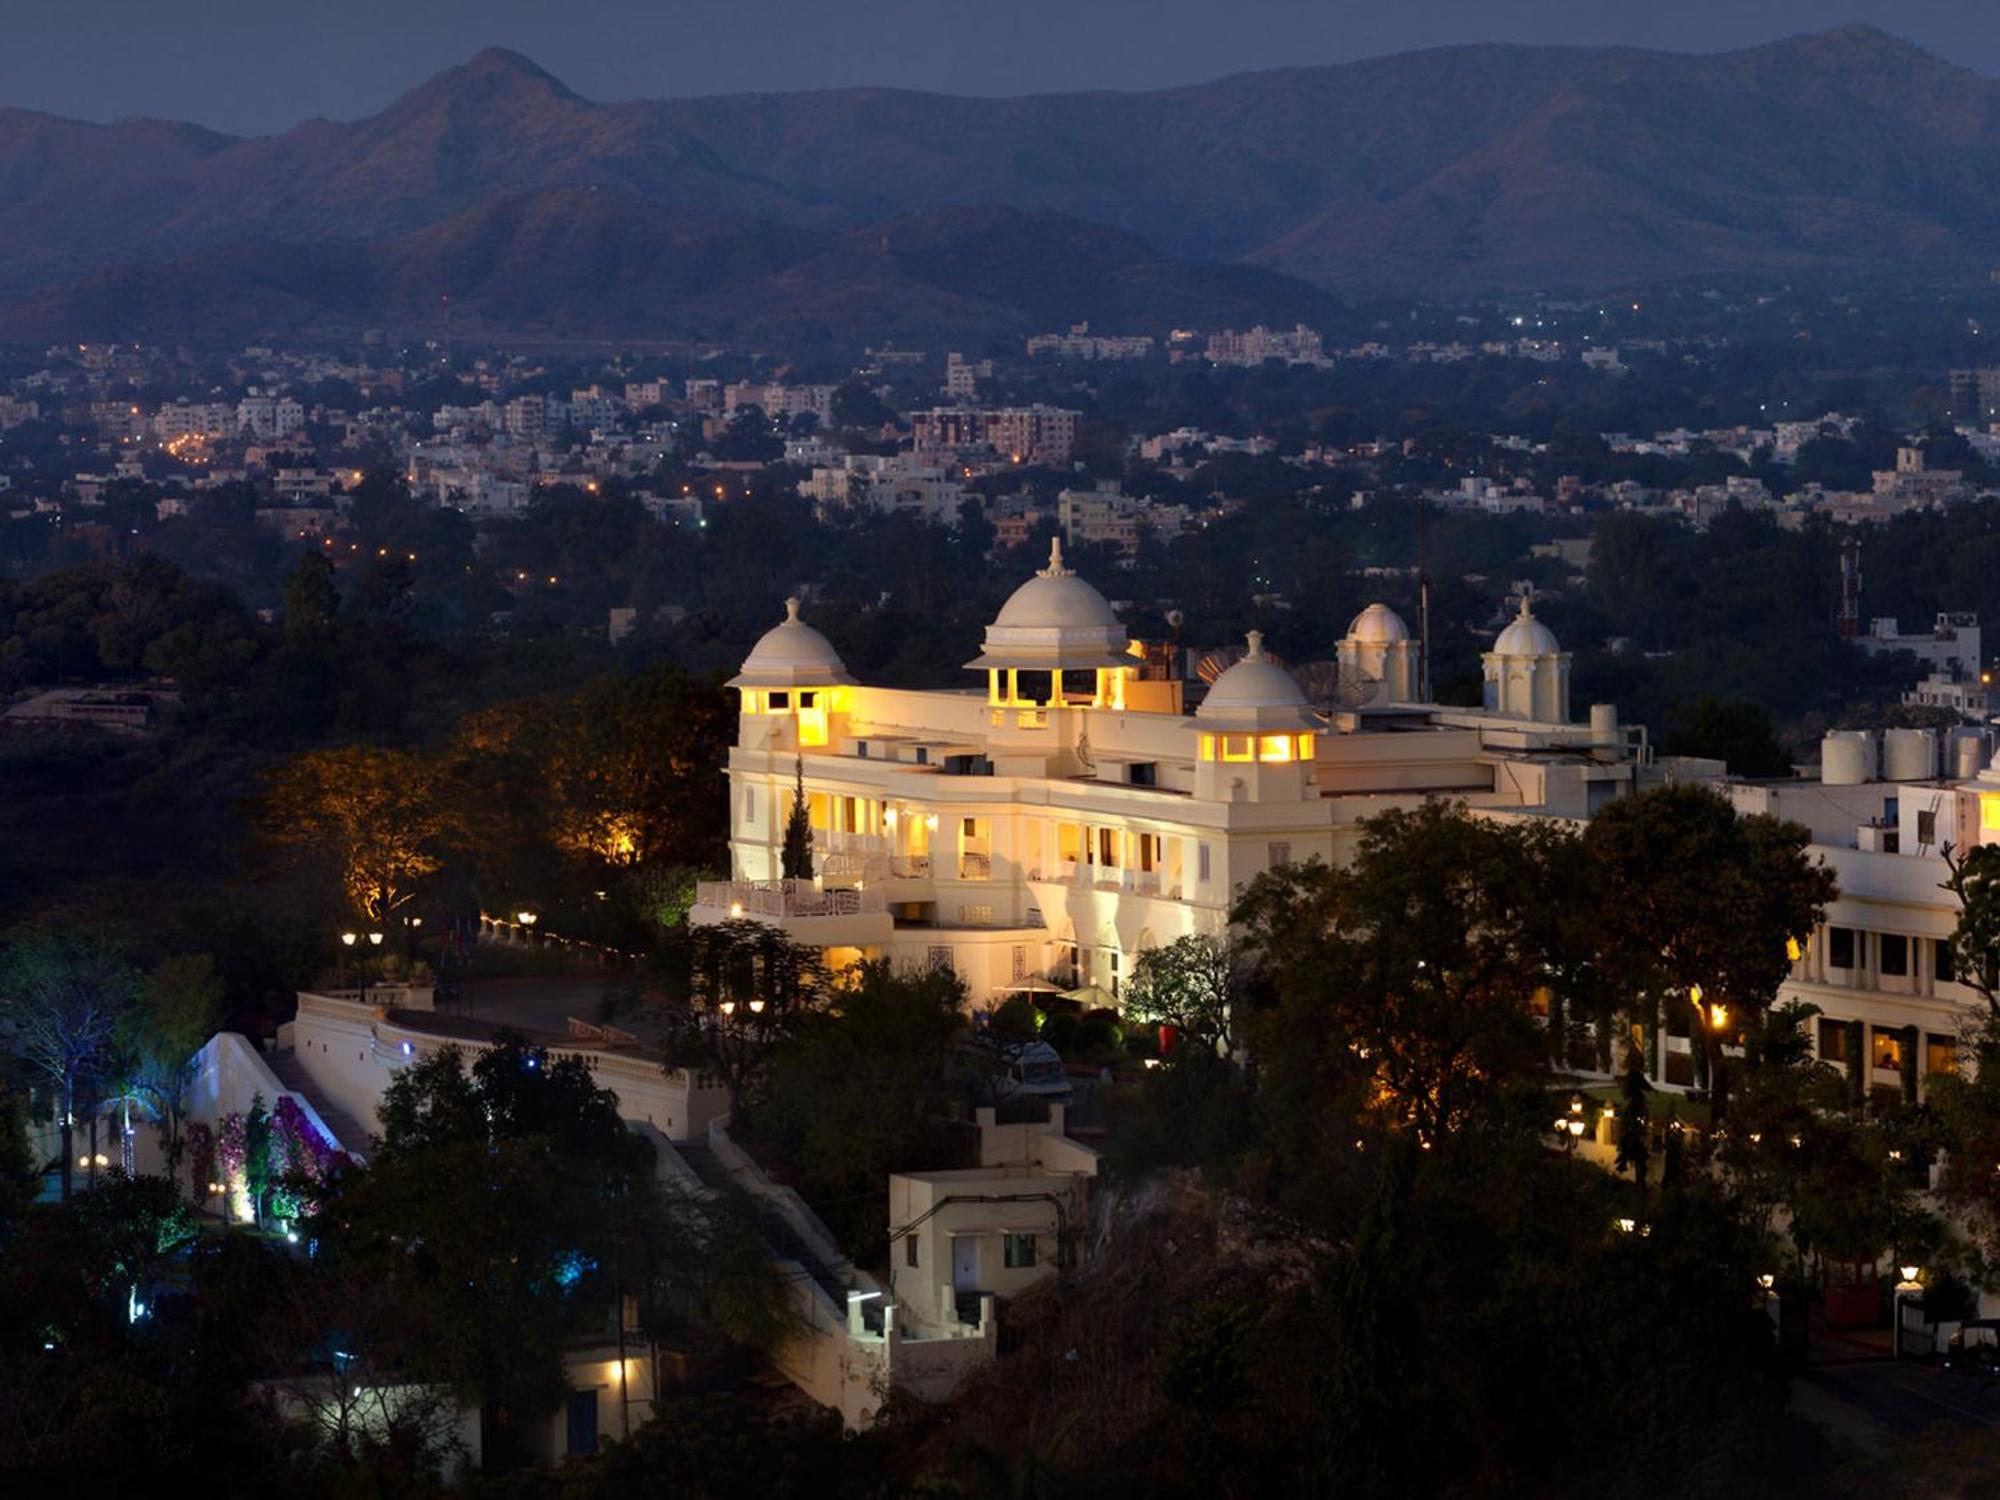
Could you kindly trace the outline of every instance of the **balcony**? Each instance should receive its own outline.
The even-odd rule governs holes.
[[[1157,870],[1147,871],[1066,860],[1058,863],[1051,874],[1036,869],[1028,875],[1029,881],[1061,884],[1076,889],[1123,893],[1168,900],[1183,899],[1182,881]]]
[[[810,881],[699,881],[690,920],[697,925],[711,925],[730,920],[748,920],[778,926],[796,941],[831,946],[876,946],[887,942],[892,926],[884,893],[875,889],[839,888],[825,889]]]

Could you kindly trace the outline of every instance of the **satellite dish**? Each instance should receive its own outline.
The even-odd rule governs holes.
[[[1355,667],[1343,665],[1336,661],[1321,660],[1303,664],[1294,673],[1310,703],[1322,715],[1356,711],[1380,700],[1383,684],[1382,680]]]

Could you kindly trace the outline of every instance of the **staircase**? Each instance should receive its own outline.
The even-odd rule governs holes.
[[[672,1142],[672,1148],[710,1191],[744,1209],[773,1258],[798,1264],[844,1315],[847,1287],[841,1276],[797,1234],[781,1213],[756,1194],[748,1190],[723,1163],[706,1140],[694,1139]]]
[[[334,1133],[338,1148],[355,1155],[364,1155],[370,1146],[373,1133],[352,1116],[334,1105],[312,1080],[293,1052],[285,1050],[265,1054],[265,1061],[286,1090],[302,1097],[310,1103],[328,1129]]]

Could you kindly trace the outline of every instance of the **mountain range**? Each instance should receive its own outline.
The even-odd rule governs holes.
[[[1874,29],[1856,26],[1719,55],[1483,44],[1250,74],[1156,92],[964,98],[871,88],[599,104],[582,98],[524,57],[493,49],[420,85],[374,116],[245,139],[158,120],[94,124],[0,109],[0,337],[242,337],[368,326],[469,326],[541,336],[847,339],[944,331],[998,335],[1088,317],[1106,329],[1314,319],[1340,298],[1619,289],[1690,277],[1982,280],[2000,254],[2000,85]]]

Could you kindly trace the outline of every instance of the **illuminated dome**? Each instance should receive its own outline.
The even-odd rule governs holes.
[[[1075,669],[1131,666],[1128,634],[1105,598],[1097,589],[1063,565],[1060,538],[1053,540],[1049,565],[1018,587],[986,630],[982,655],[966,665],[975,668]]]
[[[765,633],[757,642],[738,675],[726,685],[741,688],[778,688],[848,684],[854,682],[836,651],[825,636],[799,618],[800,601],[795,597],[786,599],[786,619]]]
[[[1208,725],[1245,728],[1318,726],[1305,695],[1294,675],[1264,652],[1262,632],[1251,631],[1248,636],[1248,653],[1218,676],[1196,711],[1196,721]]]
[[[1506,626],[1495,640],[1491,653],[1501,656],[1538,657],[1559,654],[1560,647],[1554,634],[1534,617],[1529,600],[1525,596],[1521,598],[1518,616]]]
[[[1380,602],[1369,603],[1351,622],[1347,632],[1347,639],[1358,643],[1385,644],[1410,640],[1410,633],[1403,619],[1392,609]]]

